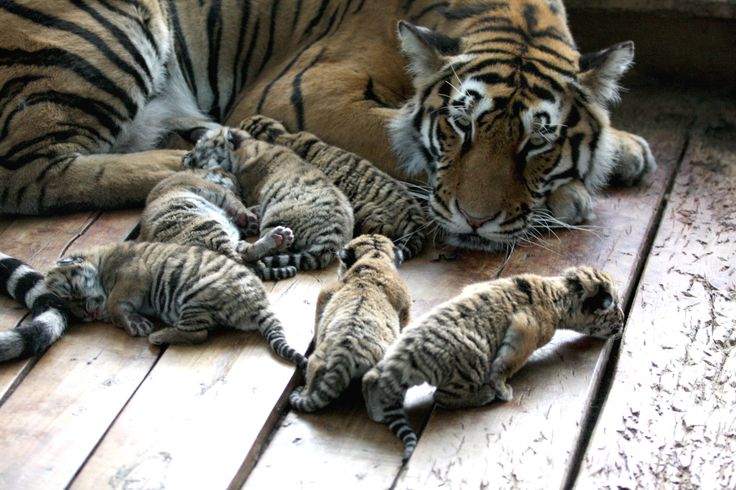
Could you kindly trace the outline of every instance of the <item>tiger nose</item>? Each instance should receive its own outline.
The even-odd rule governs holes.
[[[468,224],[473,228],[478,228],[484,224],[497,218],[501,212],[500,211],[494,215],[481,218],[474,217],[459,205],[458,204],[458,208]]]

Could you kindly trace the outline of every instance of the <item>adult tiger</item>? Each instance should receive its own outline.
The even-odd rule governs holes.
[[[307,129],[333,144],[358,152],[394,175],[427,173],[432,187],[431,206],[434,217],[463,246],[486,249],[524,234],[546,208],[563,221],[577,223],[590,214],[590,194],[611,173],[630,183],[655,166],[645,140],[610,128],[605,104],[616,97],[616,81],[632,61],[633,45],[627,42],[580,60],[566,24],[564,6],[557,0],[438,2],[427,0],[301,0],[293,2],[242,0],[67,0],[50,3],[42,0],[5,0],[0,3],[0,20],[6,27],[0,34],[0,212],[35,214],[82,208],[107,208],[142,203],[151,187],[178,167],[181,151],[158,149],[172,132],[191,139],[232,112],[227,121],[235,123],[256,111],[284,120],[291,129]],[[388,125],[398,158],[391,152]],[[238,93],[245,94],[232,111]]]
[[[291,130],[306,129],[333,144],[362,155],[393,175],[428,174],[433,218],[449,232],[452,244],[489,250],[525,235],[544,215],[575,224],[590,214],[592,191],[612,176],[631,184],[656,165],[643,138],[610,128],[606,105],[617,96],[616,83],[633,59],[633,43],[624,43],[580,59],[567,27],[564,7],[559,0],[451,1],[419,0],[297,0],[290,2],[262,0],[0,0],[0,68],[0,213],[40,214],[77,209],[110,208],[143,203],[150,188],[178,168],[183,151],[162,149],[172,132],[192,141],[204,130],[260,112],[285,121]],[[16,334],[0,333],[0,358],[43,351],[62,333],[66,323],[61,310],[57,320],[30,324],[41,332],[36,343],[20,345]]]

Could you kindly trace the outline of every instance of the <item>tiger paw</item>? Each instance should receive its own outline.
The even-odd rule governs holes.
[[[277,226],[269,233],[268,238],[273,241],[273,251],[284,251],[290,248],[294,241],[294,236],[293,232],[289,227]]]
[[[259,230],[259,219],[257,215],[250,210],[244,207],[231,205],[226,207],[226,211],[233,221],[243,233],[247,236],[257,235]]]
[[[492,379],[491,384],[496,394],[497,398],[505,402],[510,402],[513,398],[513,389],[504,380],[500,379]]]
[[[153,323],[143,316],[136,314],[130,314],[125,317],[125,329],[131,336],[148,336],[153,331],[154,327]]]
[[[276,120],[262,115],[255,115],[241,122],[240,127],[249,133],[255,138],[261,141],[272,143],[283,134],[288,132],[282,124]]]
[[[575,180],[563,185],[550,194],[547,201],[547,206],[553,217],[565,224],[576,225],[594,218],[593,207],[593,200],[590,194],[582,182],[578,180]],[[545,221],[544,224],[555,228],[555,223]]]
[[[616,131],[615,133],[618,139],[618,146],[615,157],[616,162],[609,180],[614,185],[632,186],[638,183],[645,176],[656,170],[656,161],[646,140],[640,136],[622,131]]]

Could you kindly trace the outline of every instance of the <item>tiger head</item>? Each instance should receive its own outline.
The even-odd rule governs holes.
[[[564,321],[566,327],[584,334],[600,338],[606,338],[620,333],[624,325],[625,316],[616,284],[612,277],[607,273],[585,266],[569,268],[564,272],[563,279],[566,286],[569,291],[569,310]]]
[[[572,221],[556,208],[577,204],[568,184],[581,190],[588,204],[581,214],[591,214],[589,193],[606,182],[614,163],[615,146],[605,105],[617,98],[617,81],[632,62],[635,47],[629,41],[581,59],[562,18],[553,15],[551,20],[543,20],[524,11],[524,15],[495,16],[486,12],[469,19],[458,38],[402,21],[397,26],[402,50],[408,61],[408,68],[415,92],[389,126],[394,149],[404,170],[410,175],[426,174],[430,187],[429,211],[448,235],[447,241],[453,245],[493,251],[530,235],[534,228],[559,221]]]

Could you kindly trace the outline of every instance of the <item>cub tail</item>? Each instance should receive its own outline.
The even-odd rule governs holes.
[[[264,257],[260,260],[269,268],[282,268],[290,266],[294,267],[298,270],[315,270],[324,268],[332,261],[335,256],[335,251],[320,247],[320,251],[314,251],[306,250],[299,252],[277,254]]]
[[[267,342],[274,353],[286,360],[293,363],[302,370],[306,369],[307,365],[307,359],[300,353],[290,346],[286,340],[282,324],[276,317],[270,309],[264,309],[255,319],[258,329]]]
[[[308,382],[306,387],[298,388],[290,394],[289,400],[293,408],[302,412],[313,412],[326,406],[340,396],[349,385],[352,377],[351,360],[339,354],[331,357],[328,362],[316,369],[312,369],[312,363],[316,362],[316,358],[310,362],[307,375]]]
[[[297,272],[297,268],[293,266],[276,267],[268,266],[261,260],[250,263],[244,263],[249,267],[264,281],[278,281],[284,279],[290,278],[295,276]]]
[[[69,322],[69,311],[67,305],[59,298],[50,292],[44,283],[43,276],[21,261],[0,252],[0,292],[16,300],[31,311],[33,317],[32,321],[25,323],[14,329],[0,332],[0,361],[30,357],[44,352],[64,334]]]
[[[373,421],[386,423],[394,435],[403,442],[404,448],[402,460],[406,462],[410,457],[416,447],[418,439],[416,434],[410,425],[403,406],[403,400],[406,389],[400,385],[392,383],[388,372],[383,371],[380,363],[364,375],[362,381],[362,389],[368,415]]]

